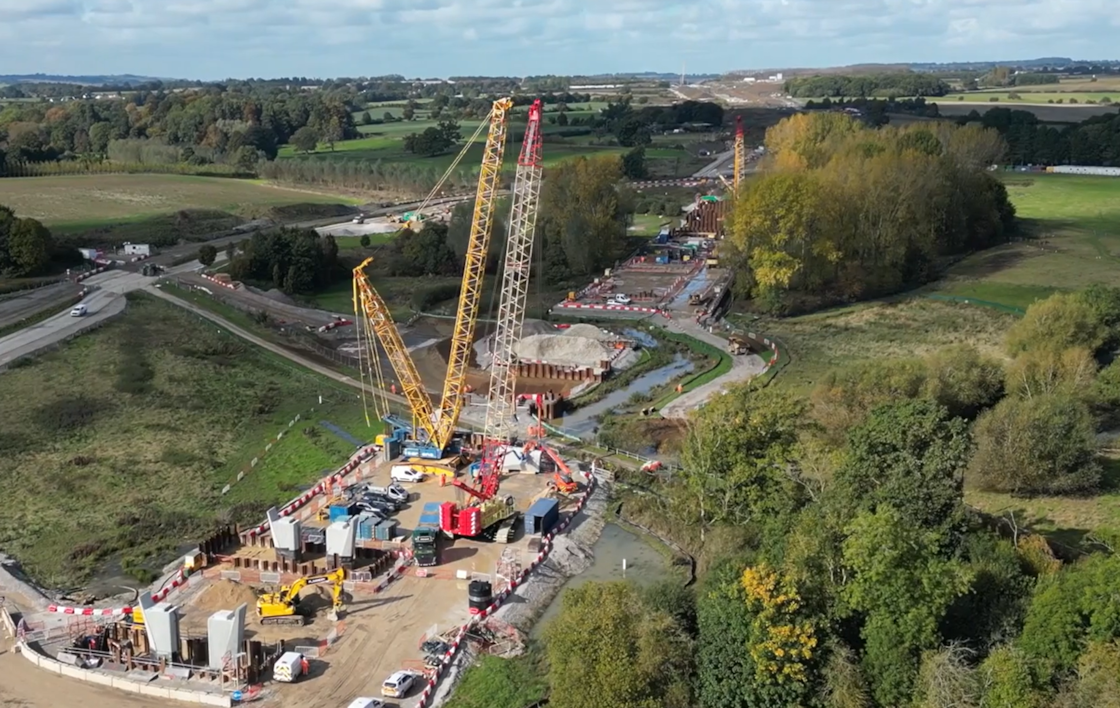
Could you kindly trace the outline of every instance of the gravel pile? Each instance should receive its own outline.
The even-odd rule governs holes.
[[[618,338],[614,335],[593,325],[584,323],[579,323],[573,325],[563,332],[565,336],[586,338],[604,342],[616,341]]]
[[[516,353],[520,359],[538,360],[556,364],[583,367],[597,367],[602,362],[610,359],[614,351],[600,341],[586,337],[557,334],[539,334],[525,337],[518,343]]]

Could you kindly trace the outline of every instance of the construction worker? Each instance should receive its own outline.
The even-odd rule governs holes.
[[[309,661],[305,656],[301,656],[301,672],[304,676],[308,675],[309,671]]]

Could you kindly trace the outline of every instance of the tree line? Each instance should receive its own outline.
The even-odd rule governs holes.
[[[550,284],[561,283],[573,278],[584,278],[614,264],[628,252],[627,230],[633,197],[619,187],[623,164],[616,155],[592,158],[580,157],[549,168],[541,189],[536,236],[535,276]],[[384,264],[387,274],[396,276],[453,275],[461,272],[471,227],[473,204],[463,203],[455,206],[447,223],[425,222],[417,233],[406,238],[396,238],[388,244]],[[505,240],[508,201],[500,200],[497,207],[487,264],[487,272],[498,273],[500,256]]]
[[[919,285],[935,275],[940,259],[1003,243],[1016,231],[1015,213],[1002,183],[986,170],[1002,159],[1006,146],[996,131],[976,126],[939,124],[872,130],[846,114],[829,112],[791,116],[767,131],[766,144],[770,169],[743,185],[727,218],[723,255],[737,272],[736,287],[761,309],[776,313],[803,311],[820,305],[883,295]]]
[[[49,229],[37,220],[30,218],[18,218],[10,208],[0,205],[0,275],[7,277],[27,277],[45,274],[49,269],[54,259],[59,256],[54,239]]]
[[[711,401],[693,417],[682,453],[683,470],[661,481],[638,473],[621,478],[644,493],[623,492],[623,510],[673,539],[696,557],[701,580],[695,590],[663,585],[643,591],[624,584],[588,584],[565,594],[562,611],[544,633],[550,704],[559,708],[604,708],[625,705],[683,708],[1074,708],[1111,705],[1120,694],[1120,601],[1115,594],[1120,528],[1088,527],[1080,548],[1059,547],[1030,530],[1022,515],[987,516],[964,504],[965,486],[1018,496],[1086,494],[1103,484],[1095,433],[1115,426],[1120,414],[1120,363],[1103,364],[1120,341],[1120,288],[1096,287],[1039,301],[1007,334],[1003,361],[963,344],[909,360],[865,364],[836,370],[806,397],[743,385]]]
[[[845,97],[894,97],[943,96],[949,92],[951,88],[943,79],[928,73],[900,72],[881,74],[852,76],[844,75],[823,75],[794,77],[786,81],[784,88],[789,95],[800,98]]]
[[[1007,158],[1011,164],[1106,166],[1120,165],[1120,113],[1097,115],[1070,126],[1061,127],[1044,123],[1033,112],[1000,107],[990,109],[982,114],[975,110],[957,121],[964,125],[978,125],[998,131],[1008,145]]]
[[[339,264],[338,247],[333,235],[321,236],[312,229],[293,229],[283,228],[265,232],[257,232],[241,243],[239,252],[231,243],[226,252],[230,258],[230,274],[233,279],[268,284],[288,294],[309,294],[320,290],[349,272]],[[212,262],[217,253],[207,252],[199,254]]]

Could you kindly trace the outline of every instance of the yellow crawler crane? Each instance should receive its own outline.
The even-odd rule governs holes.
[[[298,611],[299,594],[306,586],[327,583],[332,583],[332,602],[331,619],[336,621],[343,607],[342,597],[343,583],[346,577],[344,569],[340,568],[324,574],[301,577],[289,586],[282,586],[277,592],[262,594],[257,600],[257,614],[262,624],[289,624],[302,625],[306,623],[306,617]]]
[[[415,456],[431,459],[440,459],[450,443],[464,404],[464,390],[481,297],[486,258],[492,232],[495,203],[500,184],[507,130],[507,117],[513,103],[508,97],[493,102],[478,184],[449,358],[441,399],[437,408],[426,389],[383,300],[372,286],[364,270],[373,259],[367,259],[353,271],[353,294],[356,319],[365,335],[365,341],[359,349],[359,366],[365,383],[367,369],[372,372],[371,388],[385,390],[385,382],[375,344],[379,342],[393,369],[411,409],[413,430],[424,432],[426,440],[414,441]],[[434,196],[487,123],[483,123],[425,202]],[[381,401],[377,408],[382,418],[396,424],[388,409],[387,401]],[[369,362],[362,363],[362,356],[368,356]]]

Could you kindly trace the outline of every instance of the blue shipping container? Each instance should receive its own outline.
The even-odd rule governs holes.
[[[357,538],[361,540],[370,540],[374,538],[374,530],[378,522],[376,518],[368,514],[363,514],[358,516],[357,533]]]
[[[343,520],[347,517],[351,515],[352,508],[347,505],[333,505],[329,507],[329,521],[334,522],[339,520]]]
[[[392,539],[395,534],[395,530],[399,522],[390,519],[386,519],[377,524],[374,530],[374,535],[377,540],[388,541]]]
[[[525,531],[526,535],[535,534],[546,534],[559,522],[559,503],[556,499],[543,498],[536,501],[525,514]]]

